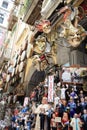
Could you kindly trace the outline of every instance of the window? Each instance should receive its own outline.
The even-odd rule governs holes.
[[[2,7],[7,9],[8,7],[8,2],[4,1],[3,0]]]
[[[4,19],[4,15],[0,13],[0,23],[3,24]]]

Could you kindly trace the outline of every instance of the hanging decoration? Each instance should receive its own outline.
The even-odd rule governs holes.
[[[47,34],[50,33],[51,29],[51,24],[49,20],[39,20],[41,21],[36,21],[35,23],[35,27],[36,27],[38,31],[43,32]]]
[[[70,45],[74,47],[77,47],[79,44],[80,46],[80,44],[85,38],[87,34],[87,33],[83,27],[81,25],[77,24],[77,26],[73,25],[69,19],[67,19],[65,23],[64,22],[63,26],[61,26],[63,30],[61,32],[59,36],[60,37],[61,37],[65,38]]]
[[[80,46],[80,44],[85,38],[87,34],[87,33],[84,28],[80,25],[79,26],[79,21],[78,10],[76,7],[72,12],[72,8],[68,8],[69,7],[65,6],[68,7],[61,10],[60,11],[60,12],[64,12],[65,11],[63,18],[64,18],[64,23],[60,25],[62,29],[62,30],[59,35],[60,38],[65,38],[70,45],[74,47],[77,47],[79,44]]]
[[[53,94],[54,90],[53,92],[54,88],[53,89],[54,85],[54,76],[52,75],[53,76],[49,76],[49,82],[48,95],[48,102],[53,102],[53,96],[54,92]]]
[[[46,38],[43,36],[38,36],[35,42],[34,49],[35,52],[39,54],[41,54],[45,51],[46,47]]]

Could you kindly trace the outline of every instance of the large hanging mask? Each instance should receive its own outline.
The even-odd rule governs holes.
[[[71,19],[67,19],[63,25],[62,28],[64,29],[60,32],[59,37],[61,37],[65,38],[70,45],[74,47],[76,47],[85,39],[86,35],[86,31],[85,30],[81,25],[77,24],[77,26],[74,26],[70,20]]]

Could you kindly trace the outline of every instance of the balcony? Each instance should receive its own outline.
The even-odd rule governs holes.
[[[28,24],[32,25],[36,22],[35,21],[40,19],[41,18],[41,14],[40,14],[42,2],[44,0],[29,0],[28,4],[27,5],[26,11],[23,19],[25,23],[26,22]]]
[[[18,18],[15,12],[13,11],[15,10],[13,10],[10,15],[9,17],[8,24],[8,30],[11,31],[12,31],[12,29],[15,24],[18,20]]]

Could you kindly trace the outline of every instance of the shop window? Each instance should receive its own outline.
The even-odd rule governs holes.
[[[4,1],[3,0],[2,7],[7,9],[8,7],[8,2]]]
[[[0,13],[0,23],[3,24],[4,19],[4,15]]]

